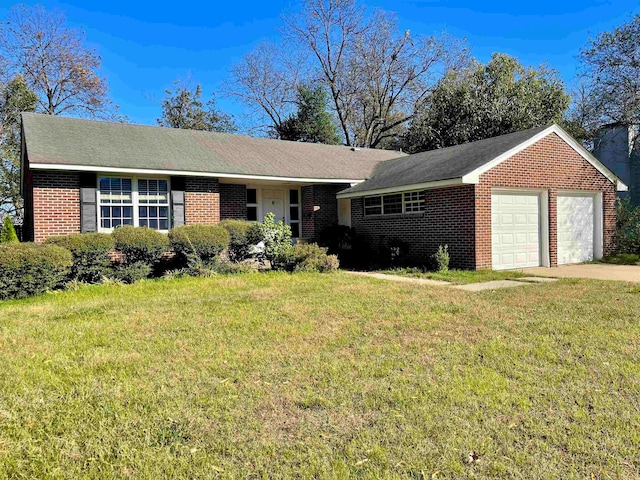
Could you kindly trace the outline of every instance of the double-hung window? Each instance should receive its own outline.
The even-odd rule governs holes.
[[[146,227],[161,231],[168,231],[170,227],[169,188],[168,178],[109,177],[100,177],[98,184],[99,192],[98,196],[99,206],[98,212],[100,230],[108,232],[120,226],[128,225]]]
[[[411,191],[413,192],[397,193],[366,197],[364,199],[364,216],[375,215],[388,215],[410,213],[416,213],[425,211],[425,191]]]

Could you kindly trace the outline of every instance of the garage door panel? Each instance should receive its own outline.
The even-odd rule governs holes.
[[[580,195],[559,195],[557,202],[557,212],[558,264],[578,263],[593,260],[594,256],[594,196],[590,194]]]
[[[520,268],[539,265],[540,225],[540,202],[538,194],[524,193],[505,193],[492,193],[492,260],[494,269],[501,269]]]

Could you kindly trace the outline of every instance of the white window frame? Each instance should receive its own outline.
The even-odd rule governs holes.
[[[295,238],[301,238],[303,225],[302,214],[302,195],[301,188],[289,185],[276,185],[272,186],[260,185],[245,185],[246,190],[252,189],[256,190],[256,203],[247,203],[246,207],[257,207],[257,222],[262,221],[264,214],[262,204],[262,189],[264,188],[274,190],[282,190],[284,197],[285,223],[290,226],[292,222],[299,224],[299,229],[300,237]],[[296,190],[298,193],[298,204],[290,204],[290,190]],[[298,220],[291,220],[290,212],[290,208],[296,206],[298,209]]]
[[[285,200],[286,208],[285,217],[287,224],[291,227],[292,223],[297,223],[299,236],[294,238],[301,238],[302,234],[302,216],[301,205],[302,207],[301,189],[297,188],[285,187]],[[290,203],[290,191],[297,191],[298,199],[298,203],[294,204]],[[297,208],[298,212],[298,220],[291,220],[291,208],[293,207]]]
[[[114,204],[101,204],[100,178],[130,178],[132,182],[132,192],[133,226],[139,227],[139,206],[154,206],[158,207],[163,206],[167,206],[168,210],[168,229],[154,229],[162,233],[168,233],[172,226],[171,189],[170,177],[154,175],[142,175],[138,176],[111,174],[98,174],[96,180],[96,210],[98,231],[102,233],[109,233],[113,232],[114,228],[102,228],[101,206],[114,206]],[[167,180],[167,204],[139,204],[138,179],[147,180]]]
[[[426,209],[425,201],[426,193],[424,190],[411,190],[413,191],[401,192],[390,192],[383,194],[366,196],[363,200],[363,214],[368,217],[377,216],[409,215],[416,214],[422,214]],[[385,213],[384,206],[384,196],[401,195],[402,203],[402,212],[390,213]],[[380,206],[366,206],[365,203],[367,198],[380,198]],[[420,203],[420,200],[407,200],[407,196],[412,194],[422,194],[422,202]],[[419,210],[407,210],[408,205],[414,205],[417,204],[421,204],[422,208]],[[376,208],[381,208],[381,213],[367,213],[367,209],[373,209]]]

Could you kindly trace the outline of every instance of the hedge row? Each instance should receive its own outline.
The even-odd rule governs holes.
[[[97,283],[108,277],[128,284],[144,278],[161,275],[168,270],[198,275],[219,271],[230,272],[246,270],[243,260],[256,255],[261,262],[268,260],[272,267],[292,271],[328,271],[337,269],[337,258],[326,255],[326,250],[315,245],[291,245],[290,229],[285,225],[269,217],[263,224],[236,220],[226,220],[217,225],[192,225],[176,227],[166,235],[151,229],[127,226],[115,229],[112,234],[90,233],[49,238],[43,245],[28,243],[7,243],[0,245],[0,299],[26,297],[61,286],[72,280],[88,283]],[[222,252],[227,252],[228,261],[220,261]],[[259,243],[263,248],[256,248]]]

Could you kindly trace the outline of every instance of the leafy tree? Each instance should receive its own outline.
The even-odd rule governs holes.
[[[22,76],[17,76],[0,88],[0,209],[6,214],[20,218],[22,206],[22,200],[20,193],[20,113],[26,111],[34,111],[37,103],[37,96],[29,89]]]
[[[476,62],[460,72],[451,71],[441,79],[412,122],[404,138],[404,147],[409,153],[451,146],[561,121],[570,101],[563,84],[555,71],[543,66],[536,68],[522,66],[517,59],[504,54],[494,54],[486,65]]]
[[[331,116],[327,111],[327,96],[323,87],[317,87],[313,90],[302,85],[298,90],[298,96],[297,100],[298,110],[296,114],[291,116],[285,120],[277,131],[281,139],[314,143],[335,144],[341,143],[338,135],[336,127],[332,120]]]
[[[28,87],[37,95],[37,110],[51,115],[72,114],[95,117],[110,114],[111,103],[107,97],[107,87],[105,79],[97,74],[101,64],[101,57],[94,51],[85,46],[84,32],[67,27],[64,14],[47,12],[40,4],[31,8],[24,5],[14,6],[0,29],[0,52],[5,58],[9,71],[13,74],[21,74]]]
[[[19,241],[13,224],[9,215],[5,215],[2,228],[0,231],[0,243],[14,243]]]
[[[167,97],[162,101],[162,117],[157,120],[158,124],[166,127],[231,133],[237,130],[233,117],[218,110],[215,105],[215,98],[212,94],[211,99],[205,104],[201,101],[202,91],[200,84],[193,90],[177,81],[175,90],[166,90]]]

